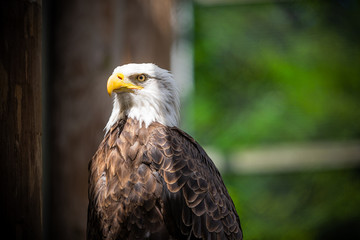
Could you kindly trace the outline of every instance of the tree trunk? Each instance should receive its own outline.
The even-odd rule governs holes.
[[[42,239],[42,226],[41,185],[42,171],[41,148],[41,1],[12,0],[2,3],[0,14],[0,114],[1,129],[0,146],[1,161],[0,188],[2,193],[1,198],[1,209],[2,227],[1,236],[13,239]]]

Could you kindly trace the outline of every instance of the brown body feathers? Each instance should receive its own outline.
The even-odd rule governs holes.
[[[153,123],[148,127],[140,126],[139,122],[130,118],[120,120],[109,130],[89,164],[89,201],[87,231],[87,239],[176,239],[242,239],[242,233],[238,216],[233,203],[227,191],[218,171],[213,163],[201,147],[187,134],[175,127],[167,127],[158,123]]]

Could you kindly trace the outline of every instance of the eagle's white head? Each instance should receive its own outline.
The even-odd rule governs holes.
[[[128,64],[117,67],[109,78],[107,84],[107,92],[114,97],[113,109],[109,120],[105,128],[106,133],[119,119],[127,117],[135,119],[147,127],[153,122],[158,122],[167,126],[177,126],[179,121],[179,110],[180,106],[179,95],[175,82],[170,72],[150,63],[145,63],[141,64]]]

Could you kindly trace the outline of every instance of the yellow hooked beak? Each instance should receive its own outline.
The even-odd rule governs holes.
[[[134,85],[132,83],[124,81],[124,75],[120,73],[118,73],[110,76],[107,82],[107,90],[109,95],[111,96],[112,92],[116,91],[119,92],[132,92],[132,90],[138,90],[143,89],[143,87]]]

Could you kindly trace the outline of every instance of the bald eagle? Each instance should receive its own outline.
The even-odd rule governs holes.
[[[237,213],[219,172],[212,161],[200,145],[190,136],[178,128],[179,116],[179,96],[173,77],[168,71],[149,63],[145,64],[128,64],[116,68],[107,83],[107,92],[114,97],[113,108],[110,118],[105,128],[105,136],[94,156],[89,163],[89,182],[88,195],[89,199],[87,227],[87,239],[179,239],[242,239],[242,231]]]

